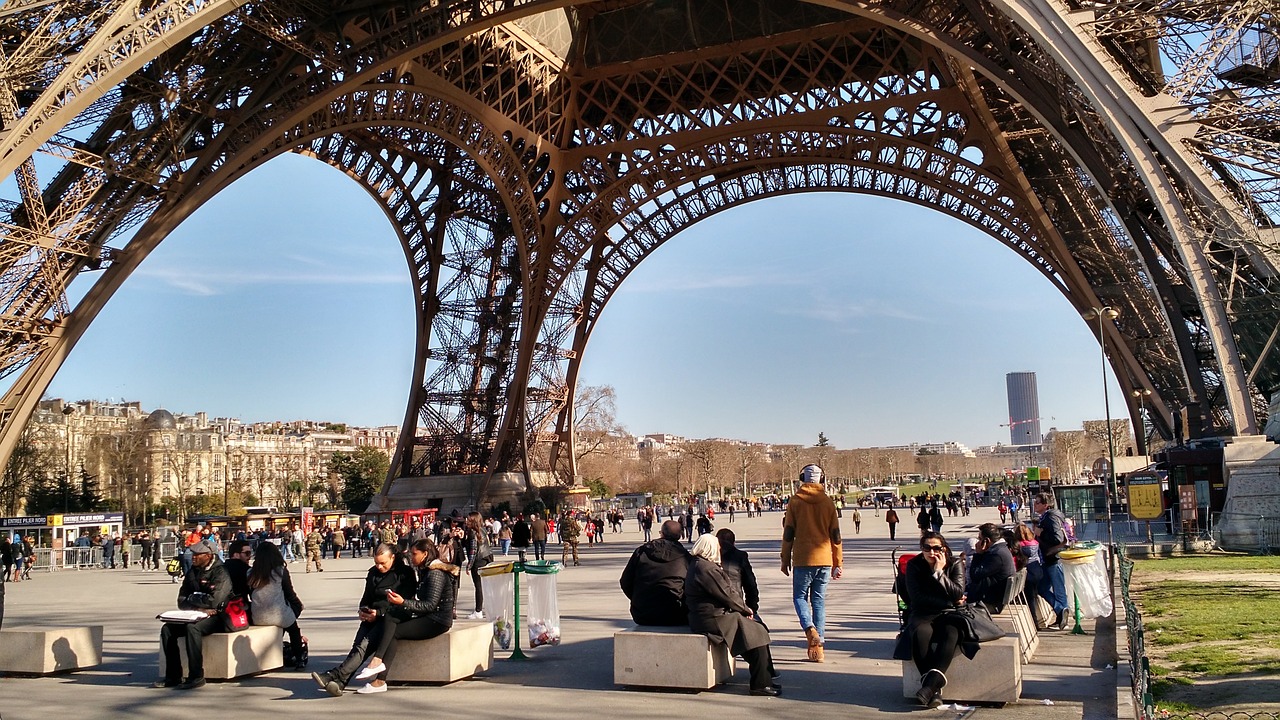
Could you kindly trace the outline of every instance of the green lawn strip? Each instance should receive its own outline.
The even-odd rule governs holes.
[[[1162,646],[1172,646],[1192,643],[1269,637],[1280,607],[1280,594],[1270,588],[1246,585],[1243,576],[1239,585],[1171,580],[1143,588],[1138,598],[1142,608],[1147,642]]]
[[[1147,571],[1164,573],[1188,571],[1193,572],[1280,572],[1280,556],[1264,556],[1214,553],[1213,554],[1139,560],[1135,562],[1134,578],[1139,580],[1142,573]]]

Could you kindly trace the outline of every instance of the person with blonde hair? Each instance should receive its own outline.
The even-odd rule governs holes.
[[[775,697],[781,695],[781,687],[773,683],[769,633],[762,624],[751,620],[755,612],[747,605],[721,566],[721,548],[719,539],[711,534],[703,534],[694,544],[684,585],[684,596],[691,630],[704,634],[714,643],[727,645],[731,655],[744,657],[750,669],[750,695]]]

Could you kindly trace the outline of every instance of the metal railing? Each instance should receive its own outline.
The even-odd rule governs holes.
[[[1280,552],[1280,517],[1270,517],[1263,515],[1244,513],[1214,512],[1213,539],[1218,546],[1230,549],[1251,551],[1264,555]]]
[[[52,571],[66,569],[80,570],[101,567],[103,560],[103,550],[99,547],[72,547],[57,550],[48,548],[37,548],[33,551],[36,559],[32,571]]]

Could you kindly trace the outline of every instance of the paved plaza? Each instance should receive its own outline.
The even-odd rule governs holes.
[[[68,711],[94,718],[220,717],[225,718],[362,716],[367,717],[567,718],[580,715],[618,720],[655,717],[714,717],[867,718],[910,713],[952,717],[956,710],[925,710],[902,698],[900,663],[890,658],[897,627],[890,556],[894,547],[914,548],[917,534],[909,520],[891,542],[883,518],[864,510],[861,535],[845,512],[845,577],[831,584],[828,595],[826,663],[806,663],[804,643],[789,597],[789,580],[777,569],[781,512],[754,518],[717,516],[717,526],[731,527],[752,559],[761,587],[761,616],[771,629],[784,698],[749,697],[744,663],[730,684],[700,694],[626,690],[613,685],[612,633],[631,624],[617,580],[629,555],[642,538],[632,521],[621,534],[607,534],[605,545],[582,546],[583,565],[558,574],[563,643],[526,652],[531,659],[517,662],[500,650],[491,671],[480,677],[443,687],[397,686],[382,695],[328,697],[303,672],[279,671],[239,681],[214,683],[193,692],[147,688],[157,676],[158,612],[174,606],[177,587],[166,574],[119,570],[66,571],[39,575],[31,582],[8,586],[5,628],[33,625],[104,624],[104,664],[91,670],[49,678],[0,678],[0,718],[22,720]],[[1115,716],[1114,640],[1109,621],[1086,622],[1086,636],[1044,632],[1036,660],[1024,669],[1023,701],[1015,706],[966,711],[967,717],[1109,720]],[[303,574],[300,562],[291,566],[295,587],[307,607],[299,624],[311,642],[311,669],[328,669],[345,655],[356,627],[355,609],[369,561],[365,559],[325,560],[325,573]],[[981,508],[966,518],[948,518],[943,530],[955,546],[983,522],[999,520],[993,509]],[[465,579],[458,606],[463,615],[473,607],[470,581]],[[559,546],[550,546],[547,557],[559,560]]]

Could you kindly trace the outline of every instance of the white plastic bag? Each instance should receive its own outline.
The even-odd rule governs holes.
[[[535,574],[529,573],[526,577],[529,588],[528,625],[529,648],[534,648],[544,645],[558,645],[560,641],[560,617],[558,607],[556,574]]]
[[[1099,549],[1090,562],[1078,563],[1064,562],[1065,582],[1068,600],[1074,596],[1079,605],[1082,618],[1087,619],[1109,616],[1114,610],[1105,565],[1106,549]]]
[[[500,648],[507,650],[511,649],[513,640],[515,616],[514,605],[514,574],[508,573],[481,576],[481,585],[485,603],[485,614],[494,621],[494,638]]]

